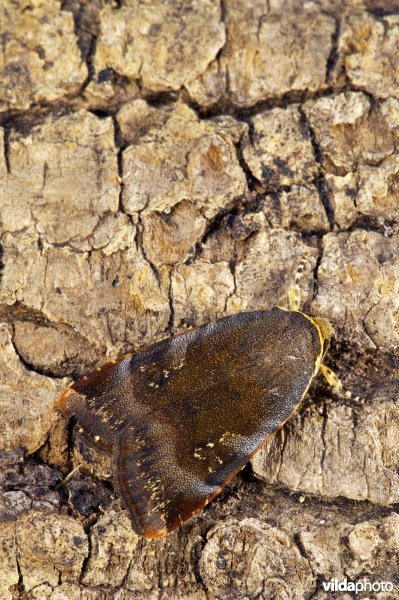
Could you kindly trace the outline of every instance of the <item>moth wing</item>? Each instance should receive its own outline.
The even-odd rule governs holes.
[[[178,526],[205,505],[253,455],[271,434],[284,424],[304,395],[315,372],[315,365],[321,351],[317,329],[302,315],[274,309],[255,313],[246,313],[224,319],[169,341],[156,365],[156,372],[172,374],[157,389],[152,386],[153,400],[150,410],[139,410],[122,429],[115,448],[115,468],[118,488],[129,511],[135,531],[148,537],[159,537]],[[176,356],[180,357],[180,367],[173,372]],[[156,377],[146,385],[162,380]],[[136,403],[145,397],[143,390]]]

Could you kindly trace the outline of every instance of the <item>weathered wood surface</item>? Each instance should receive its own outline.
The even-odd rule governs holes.
[[[0,327],[0,597],[4,599],[177,599],[327,598],[322,583],[330,578],[393,582],[396,592],[368,594],[371,599],[399,597],[399,432],[398,369],[399,319],[399,2],[376,0],[289,0],[168,0],[111,2],[74,0],[5,0],[1,2],[0,118],[3,153],[0,158],[0,240],[1,246]],[[298,413],[252,462],[252,475],[246,470],[206,510],[160,542],[138,539],[109,482],[109,464],[91,456],[53,408],[60,391],[74,378],[112,357],[227,314],[286,303],[286,293],[301,257],[307,258],[302,290],[308,312],[330,318],[338,332],[328,360],[358,399],[339,398],[318,380]],[[87,466],[62,491],[54,488],[70,467],[80,462]]]

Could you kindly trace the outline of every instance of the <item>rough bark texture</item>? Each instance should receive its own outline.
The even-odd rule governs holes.
[[[0,228],[1,258],[0,307],[0,597],[5,600],[23,599],[80,600],[181,599],[332,598],[322,587],[330,578],[393,582],[393,592],[368,592],[367,598],[397,598],[399,594],[399,299],[399,2],[378,0],[187,0],[126,0],[114,3],[103,0],[1,0],[2,51],[0,61]],[[205,511],[162,540],[148,541],[137,538],[110,482],[110,462],[85,446],[78,431],[55,411],[55,401],[69,382],[110,358],[228,314],[286,304],[287,289],[302,258],[307,259],[301,286],[307,312],[331,319],[337,333],[327,360],[354,396],[335,395],[319,377],[297,414]],[[74,465],[84,466],[64,488],[55,487]]]

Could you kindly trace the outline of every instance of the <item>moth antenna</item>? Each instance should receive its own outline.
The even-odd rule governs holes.
[[[83,465],[79,464],[62,480],[62,481],[55,486],[55,489],[58,490],[66,486],[67,483],[71,480],[81,467]]]
[[[299,284],[305,269],[306,262],[306,258],[303,256],[299,264],[294,278],[294,282],[290,286],[288,292],[288,301],[289,307],[291,311],[296,311],[300,310],[301,306],[301,296]]]

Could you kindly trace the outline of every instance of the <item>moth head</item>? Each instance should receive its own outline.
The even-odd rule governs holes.
[[[320,317],[312,317],[312,320],[319,330],[323,339],[323,341],[329,341],[331,338],[335,333],[335,331],[333,326],[330,322],[330,321],[324,318]]]

